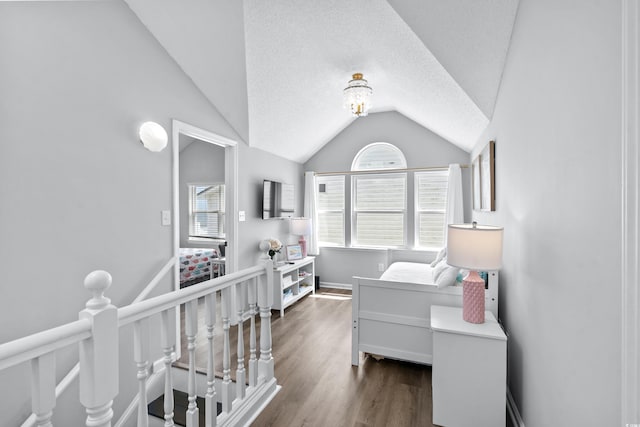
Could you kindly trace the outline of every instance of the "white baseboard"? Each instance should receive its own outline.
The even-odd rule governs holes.
[[[330,282],[322,282],[321,280],[320,284],[320,288],[326,288],[343,289],[352,290],[352,286],[351,284],[347,284]]]
[[[507,388],[507,408],[509,416],[511,420],[511,425],[514,427],[525,427],[523,420],[520,414],[509,388]]]

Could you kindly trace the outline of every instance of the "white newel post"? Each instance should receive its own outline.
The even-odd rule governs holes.
[[[265,267],[265,276],[261,278],[258,288],[258,304],[260,312],[261,325],[260,342],[260,358],[258,364],[258,378],[262,377],[266,383],[274,378],[274,361],[272,355],[271,318],[271,308],[273,301],[273,262],[269,259],[262,259],[261,261]]]
[[[79,385],[80,401],[87,411],[86,427],[110,427],[113,415],[112,406],[113,400],[118,393],[119,385],[118,344],[118,319],[116,307],[110,304],[110,300],[103,295],[112,282],[111,275],[105,271],[98,270],[91,273],[85,278],[84,285],[86,289],[92,292],[93,296],[86,304],[86,308],[79,314],[80,319],[88,319],[92,325],[92,337],[81,342],[79,346],[80,372]]]

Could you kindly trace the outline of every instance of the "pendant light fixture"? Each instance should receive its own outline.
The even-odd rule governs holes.
[[[368,86],[368,82],[363,78],[363,74],[359,73],[352,74],[352,80],[348,81],[348,86],[343,90],[344,98],[344,107],[350,110],[353,116],[359,117],[368,115],[368,111],[371,107],[372,88]]]

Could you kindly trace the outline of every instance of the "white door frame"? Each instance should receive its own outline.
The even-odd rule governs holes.
[[[237,220],[238,214],[238,201],[237,190],[238,176],[237,172],[238,158],[237,142],[219,135],[175,119],[172,121],[173,153],[173,236],[174,256],[179,257],[180,236],[179,199],[179,138],[180,134],[223,147],[225,154],[225,225],[226,240],[229,244],[225,253],[226,259],[225,269],[227,273],[237,271],[238,265],[238,224]],[[179,289],[179,275],[176,274],[175,289]]]
[[[622,0],[622,157],[621,161],[622,195],[622,289],[621,307],[622,321],[621,418],[621,426],[640,425],[640,290],[639,282],[640,254],[639,246],[640,218],[639,206],[640,200],[640,146],[639,142],[640,110],[639,82],[640,40],[640,0]]]
[[[238,266],[238,197],[237,193],[238,181],[238,153],[237,142],[187,123],[173,119],[172,124],[172,162],[173,234],[173,255],[179,261],[180,233],[179,192],[179,140],[181,134],[206,142],[220,146],[224,148],[225,156],[225,233],[228,245],[225,251],[225,273],[237,272]],[[181,332],[180,327],[180,313],[177,309],[176,342],[180,343]],[[174,272],[174,289],[179,289],[179,268],[175,267]],[[235,307],[235,292],[232,292],[232,307]],[[181,346],[177,345],[175,350],[179,358]],[[235,310],[232,310],[233,318],[231,322],[235,323]]]

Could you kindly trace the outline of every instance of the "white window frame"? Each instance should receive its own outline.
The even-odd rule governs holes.
[[[351,177],[351,237],[352,247],[373,248],[401,248],[407,246],[408,225],[407,220],[407,205],[408,203],[407,190],[408,181],[406,172],[396,172],[394,173],[354,173]],[[358,179],[372,178],[387,179],[397,178],[400,177],[404,179],[404,201],[402,209],[357,209],[357,183]],[[369,245],[358,241],[357,231],[358,223],[358,213],[373,214],[402,214],[403,221],[402,234],[402,242],[398,245]]]
[[[188,241],[194,241],[225,240],[226,238],[225,228],[226,200],[226,190],[224,182],[213,182],[209,183],[188,183],[188,205],[189,218]],[[223,196],[220,201],[222,208],[218,210],[196,211],[192,208],[194,207],[193,198],[196,187],[206,187],[209,186],[220,186],[223,190]],[[207,236],[195,235],[194,231],[195,227],[194,221],[197,213],[204,213],[202,212],[210,214],[215,213],[218,217],[218,232],[212,236]]]

